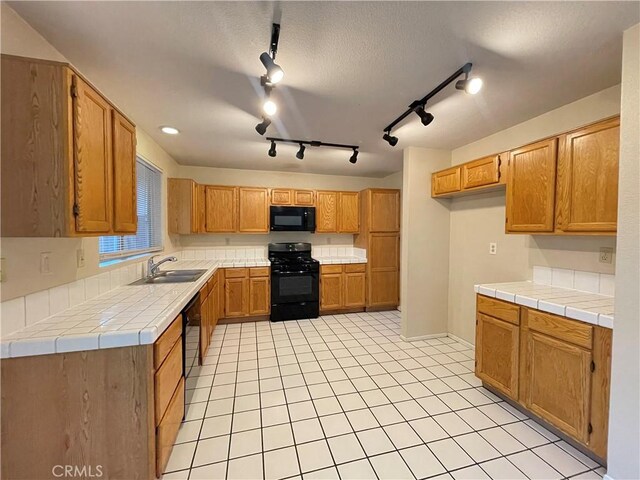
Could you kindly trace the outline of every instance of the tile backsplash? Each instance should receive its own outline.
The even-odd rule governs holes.
[[[569,288],[587,292],[610,296],[615,296],[615,275],[558,268],[538,266],[533,266],[533,282],[538,284],[549,285],[565,288]]]

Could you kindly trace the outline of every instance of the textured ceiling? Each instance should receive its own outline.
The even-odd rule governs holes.
[[[12,7],[59,50],[181,164],[380,177],[401,169],[403,147],[412,145],[446,149],[455,148],[620,82],[622,31],[640,20],[638,2],[151,2],[10,2]],[[261,90],[257,79],[264,72],[258,57],[268,46],[272,19],[280,19],[282,27],[277,61],[286,73],[274,94],[280,111],[266,135],[362,145],[357,165],[349,164],[350,151],[308,148],[303,162],[295,158],[296,146],[279,146],[277,158],[267,157],[268,142],[253,130],[259,120]],[[381,139],[383,127],[467,61],[474,62],[474,74],[482,77],[486,85],[481,93],[472,97],[449,87],[427,105],[436,120],[425,128],[413,114],[394,132],[401,140],[394,149]],[[174,138],[159,132],[160,125],[173,125],[183,132]]]

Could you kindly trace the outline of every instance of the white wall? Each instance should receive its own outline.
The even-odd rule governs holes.
[[[618,220],[618,254],[616,268],[615,326],[613,336],[612,375],[610,406],[610,424],[608,442],[608,476],[616,480],[640,478],[640,261],[640,76],[640,23],[624,33],[623,50],[621,130]]]
[[[614,274],[614,264],[602,264],[598,262],[599,247],[616,247],[615,237],[603,237],[506,235],[504,231],[505,215],[505,192],[501,191],[443,201],[450,212],[450,246],[448,312],[448,332],[474,344],[475,328],[475,295],[473,289],[474,284],[524,280],[531,279],[531,270],[534,265],[541,265]],[[452,151],[451,156],[453,165],[496,153],[502,152],[620,113],[620,86],[614,86]],[[497,255],[489,255],[489,242],[497,242]]]
[[[430,187],[431,173],[444,168],[450,164],[450,152],[423,148],[411,147],[404,150],[403,165],[401,244],[401,290],[400,301],[402,308],[401,324],[403,337],[408,339],[429,335],[447,333],[447,305],[449,249],[449,211],[447,205],[430,197]]]
[[[1,238],[0,243],[1,255],[4,260],[1,300],[4,301],[101,273],[117,266],[99,268],[98,238]],[[3,1],[0,5],[0,47],[1,53],[61,61],[66,61],[65,57],[50,44],[7,5]],[[143,131],[137,128],[137,150],[139,154],[162,170],[166,178],[178,174],[178,164]],[[50,262],[52,274],[44,275],[40,273],[40,252],[50,252]],[[178,238],[171,238],[165,233],[164,241],[165,251],[174,251],[178,245]],[[77,268],[76,255],[77,249],[83,249],[85,254],[85,267]],[[163,221],[166,226],[166,202],[163,202]],[[163,184],[163,198],[166,198],[166,179]],[[126,105],[121,105],[122,109],[126,112]]]

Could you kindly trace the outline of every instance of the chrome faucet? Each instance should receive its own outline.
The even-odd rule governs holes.
[[[153,255],[148,259],[147,268],[147,277],[152,277],[156,276],[159,270],[160,265],[167,262],[173,262],[178,260],[175,256],[170,256],[163,259],[156,263],[154,263],[154,259],[159,255]]]

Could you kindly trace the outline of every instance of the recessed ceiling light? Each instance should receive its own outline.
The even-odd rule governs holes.
[[[162,128],[161,126],[161,131],[166,134],[172,135],[176,135],[180,133],[179,130],[173,127],[169,126],[163,126]]]

